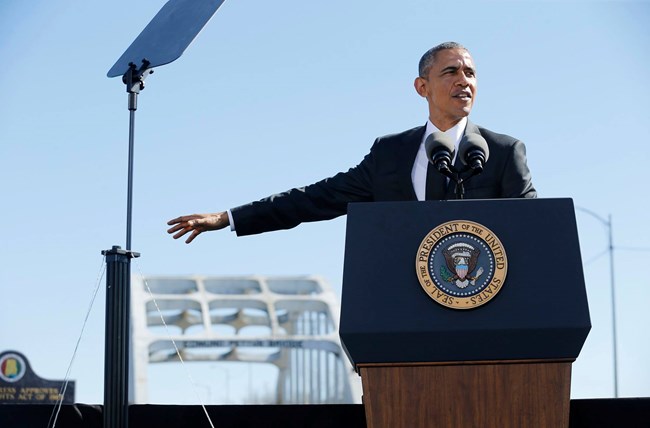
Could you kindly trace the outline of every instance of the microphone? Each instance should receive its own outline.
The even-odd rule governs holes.
[[[489,157],[489,149],[486,140],[478,134],[474,133],[469,133],[462,138],[459,144],[458,155],[462,163],[469,166],[473,170],[475,175],[480,174],[483,170],[484,165],[487,161]]]
[[[450,168],[452,159],[455,151],[455,146],[453,140],[446,133],[437,131],[428,136],[425,141],[425,150],[427,158],[435,167],[440,172],[446,175],[451,172]]]

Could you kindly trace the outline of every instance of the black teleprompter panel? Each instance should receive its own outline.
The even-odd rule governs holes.
[[[340,329],[340,335],[346,352],[353,363],[507,360],[530,359],[576,359],[591,327],[572,199],[557,199],[518,199],[367,203],[350,204],[348,213]],[[417,250],[424,237],[437,226],[450,220],[465,220],[480,223],[496,234],[504,246],[508,260],[508,273],[501,291],[491,301],[474,309],[460,310],[444,307],[428,296],[417,279],[415,265]]]

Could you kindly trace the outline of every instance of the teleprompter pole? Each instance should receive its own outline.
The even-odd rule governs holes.
[[[131,252],[131,241],[133,170],[134,136],[135,112],[137,108],[137,96],[144,87],[144,79],[154,70],[148,69],[149,61],[143,59],[139,70],[132,62],[123,78],[128,94],[128,109],[130,114],[129,131],[128,175],[126,237],[126,251],[117,246],[101,252],[106,257],[107,271],[106,287],[105,356],[104,381],[104,409],[103,414],[104,428],[128,428],[128,410],[130,339],[130,263],[132,258],[139,257],[139,253]]]
[[[106,301],[105,342],[104,395],[103,419],[105,428],[128,428],[128,420],[129,358],[130,320],[130,262],[132,258],[139,257],[139,253],[123,250],[118,246],[114,246],[109,250],[101,251],[106,258],[107,270],[106,284],[107,288]]]
[[[162,8],[107,73],[108,78],[121,76],[128,93],[128,108],[130,113],[127,203],[126,249],[122,250],[118,245],[101,253],[106,256],[107,270],[107,281],[104,392],[104,428],[128,428],[129,355],[130,325],[130,260],[140,255],[131,251],[131,234],[135,112],[137,108],[137,96],[144,87],[144,79],[153,72],[153,67],[170,63],[179,57],[225,0],[168,0]]]
[[[132,222],[132,203],[134,143],[135,113],[137,109],[137,97],[140,91],[144,89],[144,79],[154,71],[149,68],[150,63],[147,59],[143,59],[141,67],[137,69],[135,63],[129,63],[129,68],[122,79],[125,84],[128,95],[129,125],[129,141],[128,164],[127,204],[126,244],[126,251],[131,250]]]

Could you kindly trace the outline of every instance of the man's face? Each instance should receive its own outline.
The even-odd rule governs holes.
[[[425,78],[419,76],[415,81],[415,89],[421,96],[426,98],[429,106],[430,121],[441,130],[445,131],[456,125],[462,118],[468,116],[471,110],[476,92],[476,75],[473,61],[469,53],[463,49],[446,49],[438,52]]]

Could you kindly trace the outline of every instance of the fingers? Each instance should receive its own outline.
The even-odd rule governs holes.
[[[177,217],[177,218],[170,220],[166,223],[169,225],[173,225],[178,223],[181,222],[183,217]]]
[[[184,228],[180,231],[174,235],[173,234],[173,239],[177,239],[183,236],[193,229],[187,227],[185,228]]]
[[[168,225],[174,225],[166,231],[169,235],[175,233],[172,238],[177,239],[183,236],[190,231],[194,229],[197,221],[193,220],[198,216],[196,215],[192,215],[188,216],[181,216],[167,222]]]
[[[168,221],[167,224],[170,225],[178,224],[187,221],[195,219],[202,217],[201,216],[197,214],[191,214],[193,215],[181,216],[176,218]]]
[[[171,234],[183,229],[189,228],[182,233],[181,233],[174,236],[174,240],[188,232],[192,228],[193,228],[196,222],[194,220],[201,217],[199,215],[195,214],[191,215],[178,217],[174,219],[167,222],[168,225],[174,225],[166,231]]]
[[[229,220],[226,212],[219,212],[221,213],[201,214],[194,214],[185,216],[181,216],[168,221],[167,224],[171,226],[167,231],[168,234],[174,234],[172,238],[177,239],[185,235],[189,232],[192,232],[185,242],[189,244],[191,242],[202,232],[221,229],[229,225]]]
[[[168,229],[167,232],[167,233],[171,234],[183,228],[183,226],[179,224],[178,224],[173,227]]]
[[[182,229],[174,235],[173,234],[173,239],[177,239],[185,235],[189,232],[192,231],[191,235],[186,239],[185,243],[188,244],[192,242],[198,235],[202,233],[202,230],[194,228],[193,227],[192,221],[189,221],[190,225],[186,227],[177,226],[173,229]],[[168,232],[171,233],[173,232]]]
[[[189,236],[185,242],[187,244],[191,243],[191,242],[202,232],[198,230],[194,230],[192,234]]]
[[[183,235],[189,231],[190,230],[195,228],[196,222],[191,220],[187,222],[180,223],[171,228],[167,230],[167,233],[171,234],[176,232],[180,230],[183,232],[178,234],[177,234],[173,237],[176,238]]]
[[[185,242],[187,244],[191,243],[196,237],[204,231],[204,227],[205,219],[203,219],[203,215],[193,214],[195,215],[181,216],[167,222],[167,225],[174,225],[166,231],[170,234],[174,234],[173,239],[181,238],[189,232],[192,232]]]

